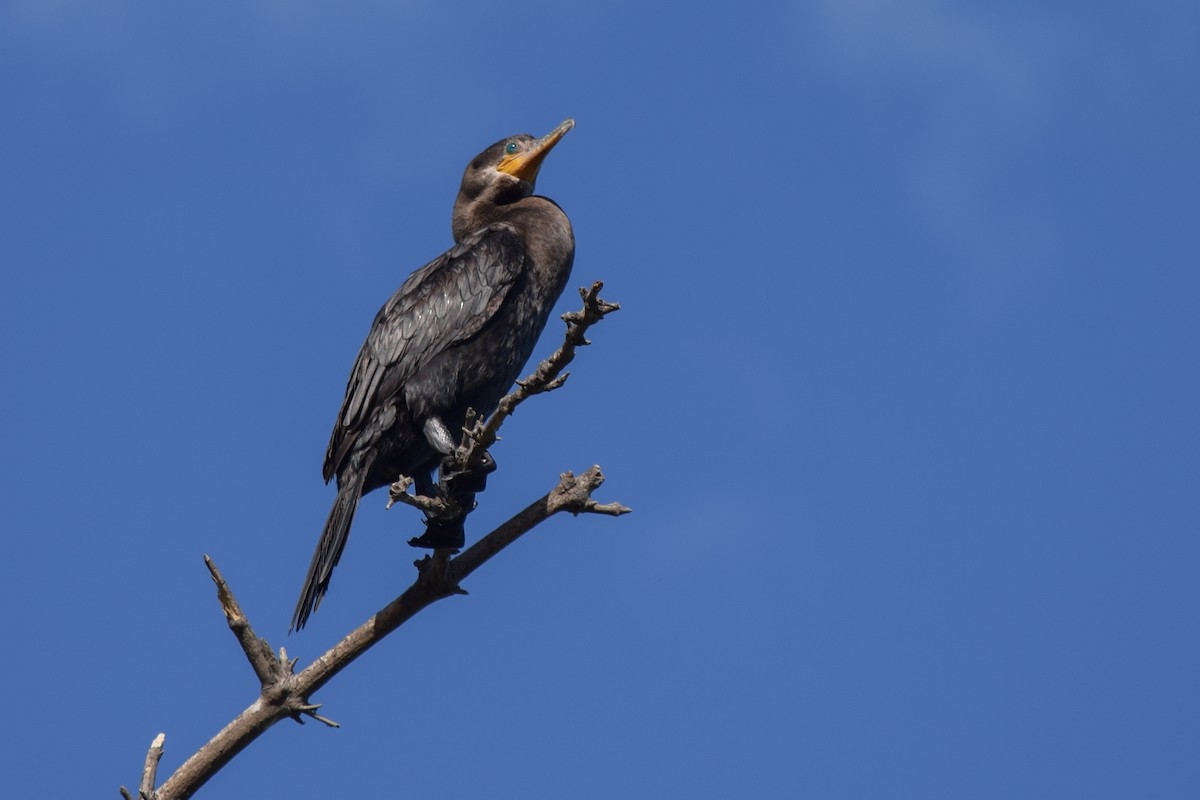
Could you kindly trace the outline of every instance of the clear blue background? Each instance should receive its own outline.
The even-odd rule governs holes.
[[[624,310],[597,328],[564,390],[523,407],[495,452],[501,466],[471,523],[475,537],[546,491],[561,471],[601,464],[610,478],[597,497],[633,506],[628,518],[555,518],[467,581],[471,595],[434,605],[315,696],[342,729],[279,724],[204,789],[201,797],[1190,798],[1200,796],[1199,408],[1200,12],[1193,2],[1064,3],[841,0],[754,4],[327,2],[158,3],[6,0],[0,6],[0,336],[3,536],[4,786],[9,796],[109,797],[136,780],[151,737],[167,732],[163,777],[255,698],[256,682],[222,619],[200,555],[214,556],[261,634],[307,663],[411,582],[415,513],[367,498],[324,607],[300,636],[284,632],[333,490],[320,483],[322,454],[349,368],[375,311],[410,271],[449,247],[450,208],[466,161],[490,142],[516,132],[544,133],[568,115],[579,123],[548,159],[538,186],[571,214],[579,241],[573,286],[601,279]],[[552,350],[562,331],[554,321],[538,352]]]

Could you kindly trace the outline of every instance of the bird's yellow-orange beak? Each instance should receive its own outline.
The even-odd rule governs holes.
[[[548,134],[515,153],[505,155],[495,169],[527,182],[533,183],[547,154],[575,124],[573,119],[567,119]]]

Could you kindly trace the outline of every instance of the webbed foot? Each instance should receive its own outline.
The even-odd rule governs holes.
[[[443,491],[456,497],[462,495],[479,493],[486,489],[487,476],[497,469],[496,463],[489,453],[485,451],[481,461],[477,466],[464,470],[457,469],[453,457],[444,459],[439,469],[439,482]]]
[[[426,531],[419,537],[415,537],[409,540],[408,545],[415,547],[433,549],[447,549],[457,551],[463,547],[465,543],[464,516],[449,520],[445,520],[434,518],[425,519]]]

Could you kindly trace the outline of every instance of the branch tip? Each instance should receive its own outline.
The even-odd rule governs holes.
[[[279,654],[278,661],[283,667],[287,674],[294,674],[294,667],[298,661],[298,657],[288,659],[286,648],[281,646],[279,650]]]
[[[431,516],[443,517],[452,516],[458,512],[457,504],[453,502],[453,497],[433,497],[417,494],[409,494],[406,489],[413,484],[413,480],[407,476],[402,475],[389,487],[389,499],[386,508],[390,509],[396,501],[416,508]]]
[[[413,479],[405,475],[401,475],[389,486],[389,499],[386,508],[390,509],[395,502],[399,501],[404,502],[404,498],[407,497],[407,489],[413,484]]]
[[[138,800],[148,800],[153,796],[156,779],[157,766],[163,754],[165,739],[165,733],[159,733],[152,742],[148,750],[138,791]],[[125,800],[134,800],[133,796],[125,786],[119,786],[120,793]]]
[[[205,555],[205,562],[217,587],[218,600],[226,618],[227,624],[242,648],[263,689],[276,683],[291,671],[281,648],[281,657],[277,658],[271,646],[263,639],[256,635],[247,617],[241,608],[232,590],[211,558]]]
[[[342,727],[338,723],[315,712],[321,708],[321,704],[307,704],[299,707],[293,717],[299,724],[305,724],[300,715],[308,716],[324,724],[329,727],[338,728]]]
[[[245,622],[245,617],[228,584],[213,559],[206,554],[203,559],[217,588],[218,599],[228,623],[232,627],[240,622]]]
[[[588,513],[593,513],[614,516],[620,516],[624,514],[631,513],[633,509],[616,502],[601,504],[594,500],[589,499],[584,510]]]

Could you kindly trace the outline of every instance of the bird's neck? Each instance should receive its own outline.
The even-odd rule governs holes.
[[[452,230],[455,241],[460,242],[469,235],[495,222],[506,221],[514,212],[519,204],[529,199],[532,193],[532,184],[515,181],[499,181],[483,187],[468,186],[465,182],[455,203],[452,218]]]
[[[512,205],[517,206],[507,220],[516,227],[524,239],[527,253],[538,268],[546,267],[554,271],[569,270],[573,260],[575,243],[572,226],[567,216],[559,206],[550,199],[539,196],[532,196]]]
[[[505,204],[477,204],[472,208],[455,208],[453,229],[456,242],[491,224],[506,223],[515,228],[524,245],[527,258],[535,272],[547,271],[545,275],[539,275],[537,280],[548,285],[565,281],[572,265],[575,245],[572,226],[567,216],[558,205],[548,198],[533,195]],[[551,293],[555,299],[561,288],[559,284]]]
[[[452,219],[452,230],[455,241],[460,242],[471,234],[495,223],[509,223],[524,234],[540,228],[563,228],[567,235],[571,235],[570,224],[562,210],[550,199],[539,196],[524,196],[509,202],[480,201],[456,204]]]

